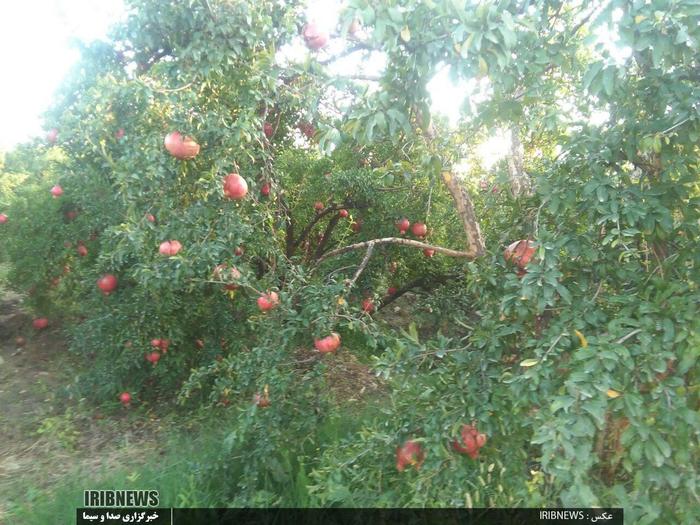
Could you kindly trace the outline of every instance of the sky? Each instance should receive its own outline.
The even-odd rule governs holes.
[[[11,149],[16,144],[44,134],[42,115],[51,105],[54,94],[64,78],[78,58],[78,52],[70,46],[73,39],[89,41],[105,37],[110,26],[124,17],[123,0],[9,0],[3,3],[0,19],[0,67],[4,74],[0,86],[0,151]],[[458,108],[469,90],[464,86],[455,86],[450,83],[447,70],[441,70],[430,83],[433,100],[433,111],[445,114],[453,119],[458,116]],[[315,20],[322,26],[333,28],[337,22],[340,2],[336,0],[310,0],[306,18]],[[379,72],[383,65],[380,58],[362,66],[363,72],[370,74]],[[489,146],[497,158],[506,153],[506,143],[497,141]],[[337,68],[353,71],[359,66],[350,59],[337,63]],[[301,49],[291,53],[306,52],[301,44]]]

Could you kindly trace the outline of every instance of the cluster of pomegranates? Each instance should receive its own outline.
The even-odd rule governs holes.
[[[456,452],[468,455],[471,459],[476,459],[479,454],[479,449],[483,447],[486,442],[487,438],[485,434],[479,432],[475,424],[469,425],[463,424],[460,434],[460,439],[453,441],[452,447]],[[425,460],[426,454],[421,444],[414,440],[407,440],[401,446],[397,447],[396,454],[396,469],[401,472],[411,465],[418,471]]]

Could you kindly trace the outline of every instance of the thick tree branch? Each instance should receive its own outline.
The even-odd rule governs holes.
[[[314,255],[314,259],[318,260],[323,254],[326,248],[331,237],[333,231],[337,225],[341,218],[339,214],[336,214],[329,222],[319,243],[316,250]]]
[[[456,274],[443,274],[441,275],[427,275],[413,280],[407,283],[396,291],[394,294],[385,296],[378,308],[378,311],[392,303],[406,293],[418,287],[430,290],[436,288],[441,285],[452,279],[458,278],[460,276]]]
[[[433,245],[418,241],[407,239],[390,237],[388,238],[380,238],[362,242],[329,251],[317,260],[320,262],[326,259],[355,250],[367,248],[371,245],[391,244],[395,244],[422,249],[432,249],[436,252],[451,257],[457,257],[473,259],[478,255],[472,251],[460,251]]]
[[[353,277],[347,286],[348,290],[352,288],[360,276],[367,266],[371,257],[375,244],[370,241],[370,243],[367,247],[367,251],[362,261]]]
[[[468,252],[460,252],[468,255],[462,255],[473,259],[482,256],[485,252],[485,247],[484,243],[471,199],[464,185],[451,173],[447,171],[442,173],[443,181],[452,195],[458,214],[462,220],[464,230],[467,236],[468,248]]]

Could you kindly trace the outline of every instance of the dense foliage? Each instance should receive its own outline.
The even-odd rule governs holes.
[[[117,403],[120,392],[131,392],[131,405],[172,397],[184,404],[228,406],[240,414],[223,445],[228,454],[245,449],[245,471],[228,490],[232,505],[280,505],[263,481],[302,475],[311,505],[378,506],[623,506],[631,523],[695,523],[700,519],[699,378],[700,187],[698,183],[700,4],[693,0],[562,2],[554,0],[347,2],[327,45],[308,28],[300,37],[306,18],[296,2],[171,2],[131,0],[129,20],[115,29],[110,42],[89,44],[46,118],[48,137],[7,153],[0,182],[2,255],[13,267],[12,283],[27,294],[38,315],[65,324],[75,350],[93,365],[78,384],[82,395]],[[329,373],[346,352],[369,364],[384,381],[382,398],[345,438],[324,443],[317,428],[346,408],[335,394]],[[455,114],[457,126],[430,114],[429,80],[444,69],[474,95]],[[449,172],[470,195],[486,249],[479,257],[463,257],[468,244],[460,202],[443,182]],[[509,130],[513,146],[507,158],[489,169],[480,163],[476,147],[500,130]],[[182,161],[166,151],[163,140],[175,130],[200,145],[195,157]],[[477,455],[460,453],[463,425],[473,424],[487,439]],[[406,294],[411,322],[403,328],[379,320]],[[520,239],[534,241],[534,257],[526,264],[504,255],[505,247]],[[428,224],[427,239],[398,232],[395,222],[403,218]],[[223,180],[232,171],[246,179],[248,195],[234,200]],[[339,350],[320,355],[313,342],[336,331],[342,342]],[[293,460],[275,453],[292,438],[301,443]],[[116,276],[116,289],[101,293],[95,282],[107,273]],[[354,74],[357,65],[383,62],[378,76]],[[395,241],[336,253],[338,248],[385,237]],[[280,297],[263,313],[255,301],[272,290]],[[169,257],[159,245],[176,239],[182,248]],[[64,192],[56,198],[48,191],[58,183]]]

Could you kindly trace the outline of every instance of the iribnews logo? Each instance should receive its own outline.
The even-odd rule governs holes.
[[[159,501],[159,494],[157,490],[84,490],[84,507],[158,507]]]

